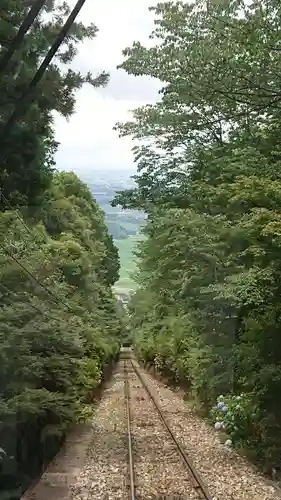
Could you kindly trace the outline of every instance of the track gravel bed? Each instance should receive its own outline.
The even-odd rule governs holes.
[[[160,406],[175,436],[182,445],[210,490],[213,500],[281,500],[281,490],[258,473],[255,468],[233,450],[229,450],[221,443],[215,431],[189,408],[182,398],[146,372],[137,365],[145,380]],[[75,483],[70,488],[71,494],[66,500],[128,500],[128,460],[127,433],[125,411],[123,362],[116,369],[110,388],[106,389],[95,413],[92,424],[93,434],[85,464]],[[174,495],[181,499],[194,500],[198,498],[187,471],[144,388],[131,367],[128,366],[130,384],[131,406],[131,427],[133,439],[133,453],[135,472],[137,500],[153,500],[165,495]]]
[[[132,368],[128,365],[128,372],[130,388],[131,406],[131,430],[133,438],[133,457],[135,473],[136,493],[137,500],[152,500],[160,497],[185,499],[192,500],[198,500],[198,495],[194,489],[191,482],[190,477],[178,452],[168,433],[163,425],[153,404]]]
[[[156,398],[175,436],[184,447],[201,476],[208,486],[214,500],[281,500],[281,489],[275,486],[273,482],[266,479],[257,472],[254,467],[250,464],[234,450],[226,448],[220,441],[214,430],[202,419],[194,413],[182,399],[170,389],[160,382],[156,381],[151,375],[139,368],[153,394]]]
[[[96,412],[92,423],[93,427],[93,439],[89,449],[87,458],[84,466],[75,484],[71,486],[71,500],[125,500],[127,497],[127,488],[125,482],[127,475],[127,452],[126,429],[124,415],[124,380],[121,366],[120,365],[113,376],[113,381],[110,387],[105,390]]]

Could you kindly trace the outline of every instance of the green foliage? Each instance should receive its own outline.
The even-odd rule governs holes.
[[[142,360],[153,363],[161,370],[184,382],[193,396],[209,411],[220,394],[227,394],[229,405],[241,392],[255,404],[254,438],[248,422],[252,409],[245,404],[239,427],[239,442],[267,467],[280,464],[281,442],[280,437],[281,407],[279,395],[281,390],[280,291],[281,274],[280,247],[281,222],[280,157],[280,117],[278,76],[281,64],[279,43],[281,30],[280,5],[274,0],[255,2],[198,2],[164,2],[152,8],[156,17],[152,44],[148,49],[137,42],[124,51],[125,60],[121,67],[130,74],[152,76],[163,82],[158,102],[135,110],[132,122],[116,125],[121,135],[130,135],[139,141],[134,150],[137,165],[136,188],[119,194],[115,201],[126,207],[146,211],[148,218],[144,233],[146,238],[139,246],[138,289],[129,306],[131,327],[135,332],[136,351]]]
[[[216,430],[223,430],[231,437],[233,444],[245,446],[245,443],[249,448],[254,447],[259,448],[259,425],[260,417],[257,404],[251,395],[242,393],[239,395],[219,396],[217,399],[217,404],[212,409],[210,413]]]
[[[94,391],[100,383],[105,369],[117,356],[122,332],[122,324],[112,286],[119,278],[119,264],[118,251],[107,229],[104,215],[88,188],[74,173],[54,171],[54,155],[57,145],[54,140],[53,110],[68,118],[74,110],[75,91],[85,83],[97,86],[104,85],[108,77],[103,73],[94,79],[90,73],[83,75],[65,66],[72,61],[77,52],[77,43],[96,35],[97,27],[75,23],[72,27],[64,43],[36,89],[32,103],[13,129],[3,148],[1,172],[0,257],[0,445],[6,454],[0,476],[1,490],[8,489],[8,483],[26,488],[58,450],[62,437],[69,425],[86,419],[91,413],[91,405]],[[66,2],[50,1],[45,7],[27,34],[21,47],[16,51],[0,83],[0,133],[20,96],[33,76],[70,11]],[[31,3],[18,0],[6,0],[1,4],[0,35],[0,50],[4,53],[27,13]]]
[[[4,212],[0,218],[1,232],[4,236],[5,248],[9,250],[16,261],[8,257],[5,250],[1,250],[0,262],[2,299],[0,312],[2,329],[1,356],[1,379],[3,394],[10,394],[19,389],[18,384],[24,387],[28,384],[35,387],[42,384],[52,390],[72,391],[76,373],[82,373],[84,367],[87,388],[91,377],[99,381],[100,365],[88,363],[83,353],[94,363],[93,355],[104,361],[110,353],[107,337],[112,334],[118,323],[115,302],[109,286],[112,276],[108,277],[104,262],[111,259],[112,248],[108,244],[108,235],[102,215],[84,186],[74,174],[59,173],[54,176],[53,186],[60,186],[59,198],[53,193],[46,193],[48,210],[43,202],[41,211],[42,219],[38,222],[40,214],[36,214],[37,220],[28,219],[29,228],[21,217],[14,212]],[[51,237],[48,233],[48,225],[53,214],[57,201],[65,203],[62,210],[57,210],[56,216],[60,226]],[[63,197],[64,185],[70,178],[81,186],[81,193],[71,194],[72,198]],[[89,206],[90,219],[80,209],[80,202],[87,194],[92,206],[92,214]],[[17,347],[21,354],[11,376],[12,360],[17,358]],[[20,266],[18,262],[36,277],[36,281]],[[112,342],[112,350],[116,349],[116,343]],[[105,344],[100,340],[104,337]]]
[[[95,37],[97,33],[97,27],[93,25],[85,26],[80,22],[76,22],[72,27],[40,83],[34,91],[32,103],[13,128],[10,135],[1,146],[1,165],[0,184],[6,199],[12,204],[16,203],[20,205],[37,205],[42,191],[48,187],[52,179],[52,172],[55,164],[53,155],[58,145],[54,138],[53,123],[53,112],[55,111],[68,118],[73,113],[75,101],[75,91],[81,88],[84,83],[97,87],[105,84],[108,78],[104,72],[95,78],[89,73],[84,75],[77,71],[72,70],[68,65],[76,56],[78,43]],[[0,133],[18,101],[30,82],[70,12],[67,2],[46,2],[39,15],[26,35],[22,44],[10,61],[5,74],[1,75],[0,92]],[[5,0],[1,5],[0,32],[0,42],[1,56],[8,47],[26,16],[32,2],[19,0]],[[1,204],[6,206],[6,201],[1,199]]]
[[[100,384],[103,367],[118,354],[122,327],[111,285],[117,277],[118,264],[117,251],[110,242],[103,214],[85,186],[74,174],[59,173],[54,175],[52,185],[42,198],[42,204],[33,217],[23,209],[23,213],[8,211],[0,214],[0,228],[4,245],[0,250],[1,301],[0,312],[1,329],[0,370],[1,425],[0,434],[1,444],[4,450],[11,446],[8,438],[3,437],[6,429],[15,425],[15,421],[26,430],[26,445],[35,438],[31,435],[30,422],[37,421],[40,429],[47,425],[52,424],[64,431],[70,423],[82,421],[90,415],[89,407],[95,388]],[[19,460],[14,450],[15,460]]]

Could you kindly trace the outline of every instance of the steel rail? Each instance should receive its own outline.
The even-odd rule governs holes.
[[[165,427],[173,441],[187,468],[192,480],[194,488],[203,500],[212,500],[211,495],[206,485],[203,480],[199,474],[196,470],[194,465],[191,460],[187,455],[173,433],[163,414],[163,413],[146,383],[143,377],[138,369],[132,361],[130,360],[131,365],[138,378],[149,396],[155,407]]]
[[[131,423],[130,400],[130,394],[128,378],[127,363],[125,358],[124,363],[124,388],[126,408],[127,425],[128,445],[129,466],[130,488],[130,500],[136,500],[135,491],[135,479],[134,470],[133,457],[132,446]]]

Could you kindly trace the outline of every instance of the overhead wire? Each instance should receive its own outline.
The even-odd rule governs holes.
[[[59,318],[56,318],[49,314],[49,312],[47,313],[40,309],[30,302],[29,303],[30,307],[36,311],[49,319],[51,319],[55,321],[59,321]],[[0,287],[4,290],[9,294],[14,295],[15,292],[9,289],[7,286],[0,282]]]
[[[46,290],[48,294],[52,296],[53,299],[55,299],[57,304],[63,304],[63,306],[67,308],[67,310],[75,316],[77,316],[77,312],[64,300],[59,297],[43,283],[25,266],[7,249],[7,247],[0,242],[0,246],[8,256],[16,262],[27,274],[43,288]],[[26,224],[21,216],[13,210],[18,219],[24,226],[35,242],[34,236],[31,230]],[[43,252],[45,256],[46,256],[49,260],[50,256],[42,247],[38,247],[39,250]],[[77,306],[77,310],[81,307]]]
[[[5,202],[10,209],[16,216],[17,218],[22,224],[26,230],[31,236],[33,240],[34,241],[35,241],[34,236],[34,234],[25,222],[23,218],[22,218],[18,209],[14,209],[9,202],[3,193],[2,192],[2,196],[5,201]],[[50,255],[46,252],[42,246],[39,248],[48,259],[50,258]],[[56,297],[58,301],[62,301],[61,300],[54,292],[52,292],[54,297]],[[64,300],[64,304],[68,307],[69,312],[72,309],[71,306],[69,306]]]
[[[63,42],[68,32],[84,4],[86,0],[78,0],[60,31],[56,39],[52,45],[44,59],[15,108],[13,112],[3,128],[0,137],[0,144],[4,142],[15,122],[24,110],[32,96],[32,92],[40,81],[50,63],[60,46]],[[21,44],[25,34],[34,21],[40,10],[44,4],[43,0],[37,0],[29,12],[12,44],[12,45],[0,62],[0,70],[3,71],[15,51]],[[58,302],[62,303],[68,310],[72,310],[64,300],[60,299],[47,287],[29,270],[0,242],[0,245],[5,253],[11,258],[36,282],[54,299]],[[33,236],[31,231],[20,216],[16,210],[16,217],[22,222],[29,233]],[[5,156],[2,151],[1,160]]]
[[[73,315],[71,316],[79,317],[78,310],[82,308],[78,305],[76,311],[71,307],[62,299],[60,298],[34,275],[27,267],[23,265],[17,257],[15,257],[0,241],[0,246],[3,250],[6,255],[7,255],[22,268],[25,273],[30,277],[43,289],[44,289],[53,300],[54,303],[58,306],[62,305]],[[1,283],[0,283],[1,286],[6,286]],[[43,313],[43,312],[37,309],[37,311]],[[52,319],[56,320],[58,319],[53,317]],[[66,312],[64,308],[62,312]],[[13,293],[12,291],[9,292]]]
[[[0,246],[3,250],[6,255],[7,255],[19,265],[29,277],[31,277],[39,286],[45,290],[52,299],[56,301],[56,303],[60,303],[64,305],[67,309],[71,311],[69,305],[60,298],[60,299],[43,283],[25,266],[7,249],[5,245],[3,245],[0,241]]]
[[[0,60],[0,76],[1,76],[15,52],[19,48],[23,41],[25,35],[35,20],[41,9],[44,5],[47,0],[35,0],[27,15],[21,25],[16,35],[12,41],[10,46]]]
[[[25,110],[25,109],[32,97],[32,93],[42,78],[47,68],[55,55],[84,4],[87,0],[78,0],[60,31],[56,39],[50,48],[44,59],[27,88],[21,97],[10,117],[4,126],[0,135],[0,143],[3,149],[3,143],[7,138],[15,122]],[[0,61],[0,73],[4,70],[15,51],[21,44],[27,31],[34,21],[40,10],[43,6],[45,2],[42,0],[37,0],[30,10],[19,31],[12,43],[11,47]],[[60,299],[28,269],[0,242],[0,245],[6,255],[15,261],[24,271],[30,277],[51,296],[53,300],[62,304],[70,311],[72,310],[64,300]],[[33,234],[20,216],[17,210],[15,215],[23,224],[29,233],[33,236]],[[0,162],[5,156],[2,151]],[[5,198],[2,191],[3,198]]]
[[[0,135],[0,144],[3,148],[3,144],[7,138],[15,122],[25,110],[26,107],[32,99],[32,94],[38,84],[41,80],[46,70],[66,36],[68,32],[80,11],[86,1],[87,0],[78,0],[66,21],[44,59],[19,101],[7,122],[4,126]],[[1,162],[3,159],[3,152],[0,158]]]
[[[9,209],[15,214],[17,218],[22,224],[25,228],[28,233],[32,236],[32,237],[34,241],[34,234],[25,222],[21,215],[20,214],[18,207],[14,208],[10,203],[3,193],[3,191],[1,194],[1,188],[0,191],[0,197],[2,197]],[[44,248],[40,248],[47,258],[49,258],[49,255],[45,252]]]

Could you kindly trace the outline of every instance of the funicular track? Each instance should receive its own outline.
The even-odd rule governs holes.
[[[127,426],[128,456],[129,480],[129,496],[130,500],[137,500],[136,474],[137,470],[137,466],[134,462],[134,453],[133,449],[134,439],[132,428],[132,414],[134,409],[130,395],[130,373],[135,374],[142,387],[145,391],[150,401],[152,402],[156,412],[166,432],[173,444],[175,451],[181,458],[183,464],[189,475],[193,490],[196,492],[197,499],[212,500],[211,495],[206,485],[196,470],[192,461],[183,449],[177,438],[176,438],[159,405],[140,371],[132,359],[128,357],[124,357],[124,388]],[[183,497],[187,499],[191,498],[188,493]],[[174,498],[167,493],[166,498]],[[182,470],[179,470],[179,475],[182,475]],[[158,498],[164,498],[162,495]]]

